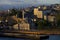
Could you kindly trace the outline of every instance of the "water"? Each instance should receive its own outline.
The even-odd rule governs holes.
[[[30,39],[18,38],[12,38],[4,37],[0,37],[0,40],[28,40]],[[43,39],[46,40],[60,40],[60,35],[49,35],[49,38],[47,39]]]
[[[60,40],[60,35],[50,35],[49,40]]]
[[[60,35],[49,35],[49,38],[47,39],[43,39],[46,40],[60,40]]]

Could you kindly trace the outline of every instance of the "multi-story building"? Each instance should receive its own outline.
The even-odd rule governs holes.
[[[43,17],[43,11],[38,9],[40,9],[40,7],[37,8],[34,8],[34,15],[38,17],[36,18],[38,18],[42,19]]]
[[[46,20],[50,22],[54,22],[55,18],[55,16],[53,15],[44,15],[44,20]]]

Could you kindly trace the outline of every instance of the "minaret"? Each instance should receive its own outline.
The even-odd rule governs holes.
[[[24,17],[24,13],[25,13],[23,9],[22,14],[22,20],[20,24],[20,30],[30,30],[30,26],[29,23],[26,22]]]
[[[22,17],[23,21],[24,21],[24,13],[25,13],[23,9],[22,14],[23,19]]]
[[[24,15],[25,13],[23,9],[22,14],[22,19],[21,23],[25,23],[25,22],[24,19],[25,21]]]

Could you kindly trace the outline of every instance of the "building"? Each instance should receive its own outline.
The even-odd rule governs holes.
[[[18,30],[30,30],[30,26],[29,23],[22,22],[22,23],[17,24],[13,25],[13,29]]]
[[[44,15],[44,20],[46,20],[50,22],[54,22],[55,16],[50,15],[46,16],[48,15]]]
[[[14,29],[17,29],[17,30],[30,30],[30,24],[26,21],[26,18],[24,18],[24,13],[26,13],[22,10],[22,14],[21,15],[22,15],[22,18],[19,18],[19,17],[17,19],[18,20],[18,24],[17,24],[13,26],[14,27]],[[16,16],[16,17],[18,17]],[[16,18],[15,19],[16,19]]]
[[[19,27],[20,25],[20,30],[30,30],[30,24],[28,23],[23,22],[21,23],[20,23]]]
[[[56,10],[60,10],[60,4],[55,4],[51,5],[52,9]]]
[[[41,10],[38,9],[40,8],[34,8],[34,15],[38,17],[36,18],[38,18],[42,19],[43,17],[43,11]]]

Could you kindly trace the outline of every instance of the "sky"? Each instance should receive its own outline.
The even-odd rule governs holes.
[[[4,5],[4,4],[8,5],[12,5],[21,4],[26,4],[24,5],[29,4],[33,4],[31,5],[36,4],[52,4],[59,3],[60,5],[60,0],[0,0],[0,5]]]

